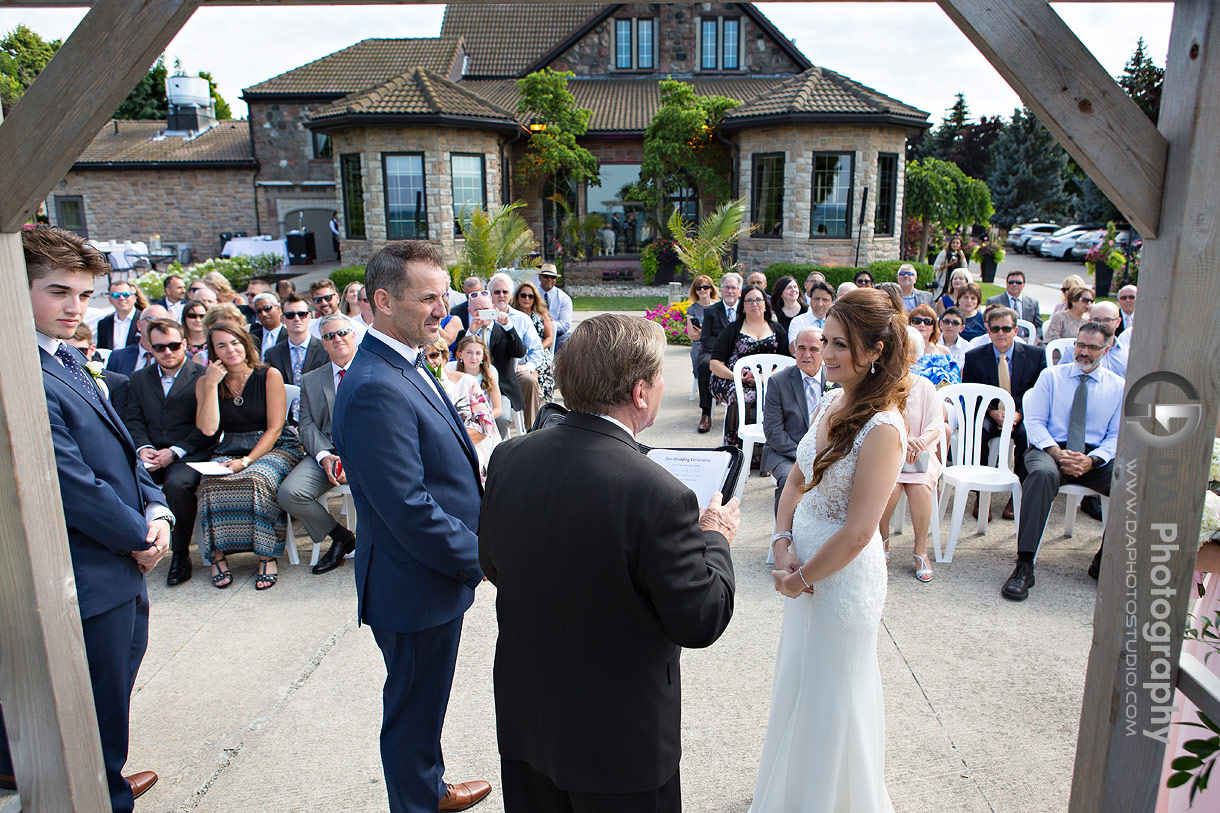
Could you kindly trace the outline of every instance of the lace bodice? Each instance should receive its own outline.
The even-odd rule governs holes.
[[[841,524],[846,521],[847,509],[860,448],[871,429],[884,423],[898,428],[902,449],[906,446],[906,422],[899,416],[890,412],[882,412],[873,416],[856,435],[850,453],[830,466],[817,486],[810,490],[801,501],[803,505],[807,500],[815,514]],[[816,438],[827,408],[844,390],[836,389],[829,392],[822,398],[808,432],[798,446],[797,463],[806,481],[810,478],[816,453]]]
[[[861,444],[875,425],[888,424],[898,429],[902,448],[906,445],[906,428],[904,419],[895,413],[883,412],[873,416],[856,435],[850,453],[830,466],[819,483],[802,497],[794,513],[792,526],[795,551],[801,562],[808,562],[834,533],[845,524]],[[880,535],[875,532],[868,545],[846,566],[815,584],[811,599],[818,611],[835,615],[844,628],[877,623],[884,605],[887,578]],[[843,390],[834,390],[824,395],[808,431],[797,448],[797,463],[805,479],[809,480],[816,455],[816,436],[828,406]]]

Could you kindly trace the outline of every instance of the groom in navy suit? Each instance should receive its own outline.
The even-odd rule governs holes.
[[[371,628],[387,667],[380,744],[390,808],[395,813],[428,813],[469,808],[487,795],[491,785],[483,781],[446,785],[440,739],[456,661],[463,615],[484,575],[479,565],[477,533],[482,491],[478,461],[464,424],[436,378],[422,364],[421,348],[438,340],[450,280],[437,248],[422,241],[391,241],[372,258],[366,269],[366,291],[373,308],[373,322],[335,395],[331,434],[347,475],[360,521],[357,531],[355,571],[359,619]]]
[[[134,443],[108,399],[102,397],[79,351],[67,345],[84,316],[97,277],[109,272],[103,255],[75,234],[56,228],[42,226],[21,232],[54,451],[110,799],[113,811],[132,811],[135,797],[148,789],[158,778],[146,770],[126,779],[122,773],[128,750],[130,695],[147,644],[148,602],[144,577],[167,551],[173,520],[162,493],[140,464]],[[7,738],[0,735],[0,769],[9,764]]]

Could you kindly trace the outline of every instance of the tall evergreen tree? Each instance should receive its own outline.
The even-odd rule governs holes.
[[[1164,69],[1157,66],[1148,55],[1144,42],[1141,36],[1132,56],[1125,65],[1123,73],[1117,81],[1154,124],[1158,122],[1164,76]]]
[[[991,166],[991,148],[1006,125],[1000,116],[990,118],[983,117],[976,123],[968,124],[962,131],[957,141],[950,150],[947,159],[956,164],[967,176],[984,181],[989,177]]]
[[[932,157],[941,160],[950,160],[950,154],[959,143],[970,125],[970,112],[963,93],[959,92],[955,96],[954,104],[946,112],[940,124],[918,143],[917,147],[918,157]]]
[[[164,119],[168,112],[168,104],[166,92],[166,80],[168,75],[163,54],[141,80],[114,114],[114,118],[128,120],[151,120]]]
[[[1064,187],[1067,179],[1068,156],[1066,151],[1028,109],[1018,109],[998,137],[992,149],[992,169],[988,182],[995,211],[995,223],[1005,226],[1032,220],[1061,220],[1070,216],[1076,208],[1073,198]]]

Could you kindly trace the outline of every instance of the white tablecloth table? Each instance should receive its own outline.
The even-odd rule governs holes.
[[[262,254],[276,254],[282,258],[283,264],[287,265],[289,260],[286,239],[273,239],[258,236],[254,237],[234,238],[226,242],[222,249],[222,255],[231,257],[240,255],[251,256]]]
[[[133,260],[126,254],[130,250],[134,255],[147,256],[149,252],[146,243],[129,241],[94,241],[87,241],[96,248],[106,254],[111,267],[115,270],[127,270],[133,267]]]

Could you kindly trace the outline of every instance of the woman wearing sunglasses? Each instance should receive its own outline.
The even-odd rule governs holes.
[[[195,300],[189,300],[182,309],[182,322],[183,334],[186,344],[186,350],[187,358],[204,366],[209,363],[206,331],[204,323],[208,308],[206,303]]]
[[[1052,314],[1064,310],[1069,306],[1068,295],[1071,290],[1076,287],[1086,287],[1085,280],[1079,275],[1073,274],[1066,277],[1061,284],[1061,288],[1062,300],[1053,307]]]
[[[539,289],[532,281],[526,280],[519,284],[510,301],[510,306],[528,315],[533,323],[535,330],[541,338],[543,347],[542,360],[535,370],[543,402],[550,401],[554,395],[555,385],[553,374],[553,348],[555,337],[554,323]]]
[[[940,344],[940,328],[933,307],[922,303],[912,310],[908,317],[908,323],[921,337],[923,345],[923,353],[912,367],[912,372],[927,379],[937,388],[951,384],[961,383],[961,370],[959,364],[951,355],[949,349]]]
[[[701,340],[703,315],[705,310],[721,298],[712,277],[704,274],[695,276],[688,293],[689,305],[686,311],[686,333],[691,342],[691,351],[692,375],[698,378],[698,360],[702,350]]]
[[[1083,286],[1074,286],[1066,294],[1067,308],[1054,313],[1048,325],[1044,331],[1044,337],[1046,342],[1061,338],[1071,338],[1077,335],[1081,326],[1089,320],[1089,312],[1094,301],[1094,295],[1091,289]]]

